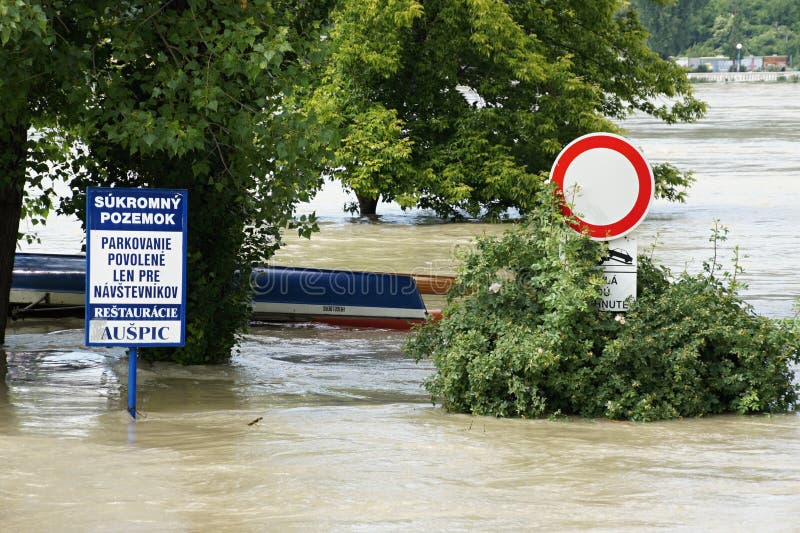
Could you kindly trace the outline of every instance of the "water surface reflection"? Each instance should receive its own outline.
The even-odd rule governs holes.
[[[122,349],[85,349],[81,322],[15,322],[0,360],[0,521],[8,531],[206,531],[528,530],[535,528],[558,530],[796,530],[800,507],[800,416],[715,417],[646,424],[613,423],[600,420],[501,420],[448,414],[430,404],[420,385],[432,370],[402,355],[403,333],[307,326],[289,328],[261,327],[248,331],[231,365],[190,367],[162,364],[140,364],[138,404],[144,415],[132,426],[125,411],[127,360]],[[793,301],[800,295],[799,255],[800,185],[796,152],[800,106],[796,85],[731,85],[699,87],[711,110],[708,122],[667,127],[638,116],[628,122],[629,135],[653,162],[668,160],[695,171],[698,179],[686,206],[658,202],[641,229],[640,243],[662,241],[654,253],[674,269],[699,270],[709,254],[709,228],[716,217],[731,228],[729,245],[739,244],[747,257],[748,300],[763,314],[791,317]],[[321,233],[310,241],[293,240],[275,262],[305,266],[383,270],[451,272],[455,265],[451,252],[475,235],[503,231],[502,227],[474,224],[395,223],[391,205],[383,224],[354,223],[340,214],[340,196],[334,195]],[[64,225],[48,229],[44,244],[54,251],[75,252],[75,233]]]

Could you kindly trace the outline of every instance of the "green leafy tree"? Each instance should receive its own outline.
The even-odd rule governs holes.
[[[741,42],[745,54],[760,55],[787,55],[796,58],[800,52],[800,3],[792,0],[677,0],[669,2],[652,2],[648,0],[634,0],[630,3],[641,14],[641,19],[649,34],[648,44],[663,57],[682,55],[717,55],[736,56],[736,44]]]
[[[316,31],[311,23],[306,29],[297,20],[304,2],[235,1],[199,1],[123,2],[108,8],[103,15],[103,34],[94,51],[99,68],[91,74],[96,88],[87,106],[81,136],[88,150],[80,162],[87,172],[73,181],[73,201],[66,210],[82,213],[86,184],[185,188],[189,190],[187,318],[187,343],[183,349],[145,351],[145,357],[196,363],[214,363],[227,361],[249,316],[249,266],[270,257],[281,243],[280,231],[291,222],[294,206],[319,186],[319,163],[306,156],[323,152],[322,135],[312,118],[296,106],[308,59],[308,32]],[[314,217],[300,220],[300,232],[308,234],[314,227]]]
[[[631,3],[637,11],[643,24],[649,33],[648,44],[651,48],[665,58],[678,53],[707,38],[706,31],[713,21],[707,19],[705,7],[709,0],[684,0],[661,2],[653,2],[649,0],[633,0]]]
[[[68,126],[80,143],[60,142],[71,164],[65,176],[74,190],[71,200],[62,205],[63,212],[83,215],[86,185],[170,187],[189,189],[187,347],[175,350],[149,350],[143,355],[185,362],[226,362],[249,315],[248,274],[251,263],[268,258],[280,244],[280,230],[292,221],[292,209],[319,185],[319,162],[308,156],[323,154],[328,133],[297,105],[316,50],[307,46],[319,40],[319,22],[327,11],[325,2],[247,0],[235,1],[179,0],[155,3],[142,0],[118,2],[1,2],[0,35],[4,65],[0,88],[12,104],[3,111],[0,144],[2,199],[17,206],[16,211],[2,210],[4,238],[2,273],[10,275],[25,184],[40,167],[30,166],[32,147],[25,133],[32,127]],[[314,218],[299,220],[301,234],[314,230]],[[9,285],[0,288],[7,299]],[[51,134],[43,139],[59,140]],[[46,153],[35,161],[46,161]]]
[[[503,2],[496,0],[339,0],[331,17],[331,30],[326,42],[330,56],[312,103],[337,127],[345,130],[340,146],[329,163],[329,173],[355,192],[362,208],[374,206],[378,196],[408,206],[430,208],[445,216],[461,213],[499,217],[509,208],[530,212],[533,198],[559,149],[579,135],[595,131],[619,131],[613,121],[640,109],[668,122],[692,120],[703,114],[703,105],[694,98],[682,71],[650,50],[645,43],[646,35],[634,12],[624,8],[623,3],[611,0],[536,2]],[[672,105],[655,104],[660,96],[672,97]]]
[[[96,38],[96,13],[103,8],[104,2],[48,2],[17,0],[0,0],[0,129],[0,345],[4,340],[12,273],[21,217],[29,217],[36,223],[41,222],[53,206],[53,194],[48,176],[66,171],[68,142],[64,127],[75,123],[87,93],[85,73],[91,62],[91,44]]]
[[[418,358],[430,358],[437,369],[425,384],[435,401],[451,411],[503,417],[538,417],[552,415],[575,415],[644,421],[725,413],[785,412],[797,406],[799,386],[793,377],[800,358],[800,319],[777,321],[760,317],[738,296],[740,268],[735,260],[731,272],[722,270],[715,254],[701,273],[673,275],[644,256],[639,256],[638,297],[625,315],[601,311],[598,305],[604,280],[596,267],[604,246],[569,230],[548,188],[543,188],[541,202],[525,225],[500,237],[481,238],[464,256],[457,280],[441,319],[429,321],[410,338],[405,350]],[[724,236],[718,230],[712,239],[715,244]]]

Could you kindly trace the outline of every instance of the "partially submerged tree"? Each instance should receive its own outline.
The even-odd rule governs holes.
[[[32,216],[37,223],[52,207],[52,192],[46,184],[48,173],[62,170],[66,157],[58,135],[48,128],[73,123],[80,113],[87,86],[84,75],[91,62],[90,48],[96,37],[96,13],[103,8],[104,2],[45,2],[20,0],[12,2],[3,0],[0,4],[0,122],[0,345],[4,342],[14,257],[19,235],[19,223],[22,216]],[[32,135],[34,126],[39,130]]]
[[[251,263],[269,257],[280,244],[280,230],[291,220],[293,207],[319,185],[319,165],[311,158],[325,152],[326,133],[318,129],[310,116],[299,111],[295,102],[303,87],[309,59],[307,44],[317,42],[319,25],[312,22],[326,13],[325,2],[215,1],[178,0],[160,3],[135,0],[119,2],[0,2],[0,59],[4,65],[0,85],[6,104],[0,112],[0,200],[3,204],[1,226],[0,332],[4,330],[12,266],[22,199],[31,150],[25,134],[33,126],[46,127],[66,122],[79,136],[82,148],[73,161],[71,179],[73,198],[62,207],[65,212],[83,215],[86,185],[170,187],[189,189],[187,347],[173,351],[151,351],[146,355],[186,362],[226,362],[249,315],[248,274]],[[301,220],[301,232],[311,232],[314,218]]]
[[[595,131],[619,131],[613,120],[623,118],[633,111],[643,111],[668,122],[693,120],[702,115],[705,106],[693,97],[686,76],[678,67],[661,59],[645,45],[646,35],[635,14],[617,0],[559,0],[552,2],[503,2],[496,0],[401,0],[385,2],[354,0],[340,0],[333,14],[329,40],[331,56],[316,96],[316,106],[326,109],[331,120],[345,131],[341,145],[329,165],[331,174],[357,195],[363,213],[380,197],[407,207],[416,205],[448,216],[460,212],[498,217],[509,208],[530,211],[532,199],[559,150],[578,135]],[[656,168],[657,181],[667,174],[684,186],[688,177],[677,173],[673,167]]]
[[[122,2],[104,12],[103,37],[94,52],[100,68],[94,72],[95,92],[86,109],[82,138],[88,148],[85,177],[73,181],[73,211],[83,211],[85,184],[189,189],[187,319],[187,344],[183,349],[145,351],[145,357],[164,358],[168,352],[178,362],[213,363],[227,361],[250,312],[249,274],[252,263],[267,260],[281,244],[280,231],[290,222],[295,204],[319,186],[319,166],[306,156],[324,151],[317,143],[323,138],[311,119],[294,106],[294,93],[302,88],[307,38],[295,22],[300,3],[210,1],[176,1],[157,4],[145,1]],[[303,232],[311,231],[314,219],[304,219]]]
[[[794,374],[800,361],[800,319],[772,320],[758,316],[739,296],[741,270],[735,257],[730,271],[722,269],[715,251],[724,234],[716,227],[713,238],[715,252],[701,273],[673,275],[643,255],[639,256],[638,298],[624,315],[600,310],[599,302],[606,281],[596,265],[607,249],[570,229],[558,210],[553,193],[545,187],[541,201],[526,223],[498,237],[483,237],[465,254],[441,320],[430,320],[411,337],[405,349],[419,359],[430,358],[437,370],[425,383],[434,401],[451,411],[502,417],[582,416],[643,421],[726,413],[785,412],[797,408],[800,390]]]
[[[24,135],[39,118],[42,127],[60,122],[77,129],[87,151],[74,167],[82,176],[73,182],[74,199],[64,210],[81,214],[85,185],[184,187],[190,189],[188,347],[173,354],[178,361],[225,361],[248,312],[244,284],[231,284],[230,273],[239,268],[246,277],[249,261],[267,258],[279,244],[279,228],[289,220],[293,205],[317,186],[320,174],[313,158],[329,155],[330,130],[343,129],[342,142],[328,159],[329,169],[359,194],[362,211],[373,211],[378,196],[451,214],[461,211],[499,216],[510,206],[528,212],[553,157],[565,142],[586,131],[616,129],[610,121],[638,108],[668,121],[693,119],[702,112],[680,71],[659,59],[643,45],[644,36],[633,13],[619,11],[621,3],[608,0],[506,3],[495,0],[373,1],[339,0],[325,47],[331,46],[328,65],[311,98],[301,92],[312,84],[306,79],[320,20],[328,18],[329,2],[177,0],[158,4],[144,1],[48,3],[23,0],[1,4],[0,40],[5,68],[0,87],[10,103],[2,112],[0,198],[16,208],[2,211],[0,295],[7,296],[25,179],[25,159],[32,153]],[[326,121],[323,128],[296,107],[300,100]],[[677,191],[684,178],[672,170],[665,191]],[[652,103],[657,96],[675,96],[674,104],[656,107]],[[6,302],[0,301],[0,319],[5,320]]]

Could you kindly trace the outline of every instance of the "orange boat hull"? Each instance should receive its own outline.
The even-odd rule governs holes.
[[[442,275],[430,275],[412,274],[412,276],[417,285],[418,290],[420,294],[435,295],[445,295],[451,286],[455,284],[455,277]]]

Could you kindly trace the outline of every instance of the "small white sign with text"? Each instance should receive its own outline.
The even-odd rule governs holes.
[[[637,241],[635,236],[628,235],[618,239],[608,241],[608,254],[604,257],[600,267],[603,271],[605,282],[600,303],[600,310],[614,312],[628,312],[630,301],[635,300],[637,295],[636,287],[637,283]]]

